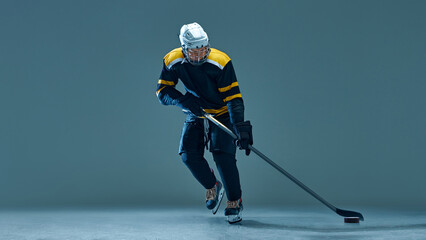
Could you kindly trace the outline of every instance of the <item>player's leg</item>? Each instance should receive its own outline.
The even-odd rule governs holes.
[[[217,181],[215,176],[204,157],[204,130],[203,121],[200,119],[187,119],[184,126],[181,137],[180,150],[179,152],[185,165],[186,165],[192,174],[203,187],[207,189],[206,196],[206,207],[211,210],[215,214],[221,201],[224,191],[221,183]]]
[[[241,211],[242,213],[243,207],[241,197],[241,188],[238,167],[237,169],[235,154],[225,153],[227,152],[214,151],[213,155],[218,171],[220,175],[225,188],[228,199],[227,206],[225,210],[225,214],[228,218],[228,223],[233,223],[238,222],[242,220]]]

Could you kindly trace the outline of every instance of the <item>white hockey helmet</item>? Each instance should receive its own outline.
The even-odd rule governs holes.
[[[198,23],[195,22],[190,24],[186,24],[182,26],[180,32],[179,37],[183,52],[186,58],[191,64],[196,65],[200,65],[204,63],[207,59],[210,52],[210,47],[209,42],[208,35]]]

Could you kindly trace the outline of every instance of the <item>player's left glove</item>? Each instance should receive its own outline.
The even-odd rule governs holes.
[[[237,146],[241,149],[245,149],[245,150],[247,157],[250,153],[251,151],[248,146],[253,144],[252,127],[250,121],[244,121],[246,122],[242,122],[234,124],[234,129],[236,134],[238,138],[236,142]]]
[[[200,105],[198,100],[195,96],[188,92],[185,95],[175,100],[175,104],[182,109],[187,112],[189,111],[190,112],[194,115],[198,117],[202,117],[204,114],[204,112]]]

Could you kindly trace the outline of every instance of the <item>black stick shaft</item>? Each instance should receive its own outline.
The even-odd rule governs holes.
[[[249,145],[249,149],[251,150],[269,164],[277,170],[283,174],[296,184],[315,198],[331,209],[332,211],[336,212],[337,208],[328,202],[308,187],[293,176],[278,165],[270,159],[265,155],[255,148],[253,146]],[[230,129],[229,129],[223,124],[217,120],[211,115],[206,113],[204,116],[210,120],[223,130],[233,137],[236,141],[237,137]]]
[[[278,165],[258,150],[252,146],[250,144],[249,148],[260,157],[269,164],[277,170],[283,174],[296,184],[315,198],[324,204],[328,207],[335,212],[336,212],[337,208],[328,202],[308,187]]]

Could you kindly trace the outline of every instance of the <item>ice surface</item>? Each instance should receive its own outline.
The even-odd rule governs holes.
[[[228,224],[221,208],[216,215],[212,215],[210,211],[201,207],[187,208],[146,208],[124,209],[75,209],[16,211],[9,210],[0,212],[0,240],[25,240],[29,239],[40,240],[68,239],[73,240],[97,240],[172,239],[314,239],[426,239],[426,212],[388,210],[355,208],[350,210],[360,211],[364,216],[366,220],[358,224],[352,224],[344,223],[344,219],[326,208],[263,208],[251,206],[245,206],[242,222],[234,225]]]

